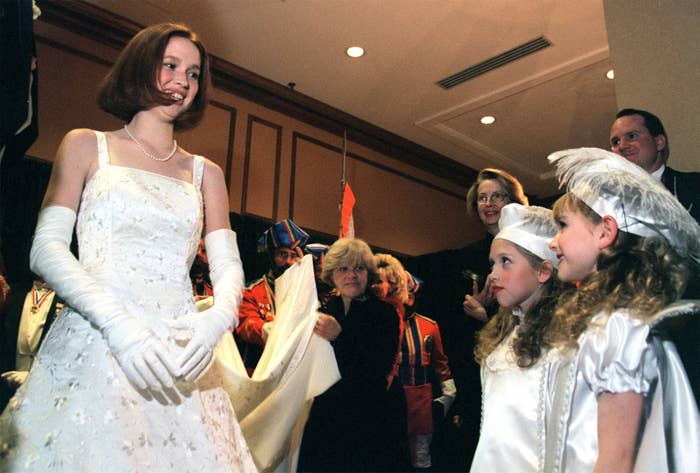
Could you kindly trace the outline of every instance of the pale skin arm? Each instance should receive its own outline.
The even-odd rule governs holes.
[[[77,213],[84,185],[97,169],[97,140],[93,131],[86,129],[77,129],[71,131],[64,136],[56,154],[51,175],[42,206],[43,207],[54,205],[68,207]]]
[[[616,393],[604,392],[598,396],[597,405],[598,440],[599,450],[598,458],[595,465],[594,472],[599,473],[614,473],[631,472],[634,467],[636,442],[642,414],[643,400],[643,395],[634,392]]]
[[[205,160],[204,171],[202,185],[202,192],[204,204],[204,220],[205,224],[204,233],[205,235],[216,230],[230,228],[229,211],[229,200],[225,180],[221,168],[217,165],[209,160]]]

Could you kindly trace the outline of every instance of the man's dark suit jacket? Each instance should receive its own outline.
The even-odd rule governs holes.
[[[670,338],[675,343],[688,376],[697,402],[700,404],[700,317],[694,316],[685,318],[685,323],[679,324],[670,330]],[[669,190],[690,213],[695,220],[699,222],[700,212],[700,172],[680,172],[666,166],[661,181]],[[700,298],[700,278],[697,273],[692,271],[683,299],[695,299]]]
[[[681,203],[690,213],[696,221],[700,221],[700,173],[696,172],[681,172],[666,166],[661,181],[670,192],[674,194]]]

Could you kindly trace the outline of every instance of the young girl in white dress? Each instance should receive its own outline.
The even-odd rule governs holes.
[[[222,336],[234,326],[244,279],[235,236],[230,227],[226,186],[221,169],[212,162],[181,149],[173,138],[174,130],[191,128],[200,121],[206,104],[209,75],[207,53],[196,35],[184,25],[160,24],[143,29],[127,45],[99,90],[99,106],[128,123],[111,133],[79,128],[68,133],[61,142],[37,226],[30,258],[33,271],[42,276],[68,304],[43,343],[30,374],[0,419],[0,470],[4,472],[27,471],[55,472],[257,471],[240,430],[213,354]],[[188,275],[203,230],[215,296],[213,307],[197,314]],[[81,261],[76,260],[69,250],[75,221]]]
[[[554,204],[554,214],[559,230],[551,243],[559,261],[559,279],[580,282],[578,289],[563,299],[556,311],[548,337],[550,343],[573,354],[567,361],[569,368],[560,371],[548,413],[547,445],[545,471],[646,471],[700,471],[700,418],[686,377],[674,346],[661,338],[657,330],[659,321],[677,314],[698,311],[695,303],[676,304],[659,312],[683,294],[690,268],[700,263],[700,228],[684,207],[658,182],[640,168],[617,155],[600,149],[585,148],[555,153],[548,158],[556,164],[558,177],[568,192]]]
[[[556,278],[556,254],[548,248],[548,242],[556,232],[550,210],[540,207],[509,204],[502,208],[499,223],[499,231],[492,242],[489,258],[493,264],[488,279],[501,309],[479,333],[475,356],[480,365],[483,395],[481,433],[471,468],[471,472],[530,471],[542,471],[544,459],[547,394],[554,376],[557,358],[551,356],[543,337],[550,323],[562,285]]]

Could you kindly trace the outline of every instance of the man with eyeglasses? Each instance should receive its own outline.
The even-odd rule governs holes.
[[[270,260],[270,268],[266,274],[251,283],[244,289],[241,303],[239,309],[239,323],[235,330],[236,339],[239,345],[245,366],[249,374],[253,372],[260,358],[264,346],[271,330],[274,325],[275,313],[275,299],[274,295],[275,279],[280,276],[292,265],[300,261],[303,250],[310,236],[290,219],[285,219],[274,224],[265,231],[258,241],[259,245],[265,248]]]
[[[698,222],[700,215],[700,200],[698,190],[700,186],[700,172],[681,172],[673,169],[666,165],[670,154],[669,141],[664,127],[661,121],[656,115],[644,110],[627,108],[619,111],[611,128],[610,135],[611,150],[633,163],[639,166],[658,180],[678,199]]]

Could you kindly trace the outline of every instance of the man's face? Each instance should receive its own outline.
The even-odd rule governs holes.
[[[280,275],[293,264],[298,262],[301,258],[300,250],[298,248],[294,249],[286,247],[275,248],[273,255],[273,272],[276,277]]]
[[[639,166],[649,173],[656,171],[663,163],[661,152],[666,147],[666,139],[664,135],[653,137],[649,131],[645,126],[643,117],[639,115],[631,115],[618,118],[611,127],[610,135],[611,151],[622,156],[629,161]]]

